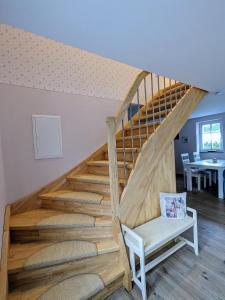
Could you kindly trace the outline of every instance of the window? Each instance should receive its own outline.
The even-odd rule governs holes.
[[[199,123],[199,147],[201,152],[214,151],[223,151],[223,134],[222,136],[223,131],[223,127],[222,120],[210,120],[212,121],[208,121]]]

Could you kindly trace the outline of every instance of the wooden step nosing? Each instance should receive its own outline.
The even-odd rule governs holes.
[[[87,162],[87,165],[91,166],[104,167],[108,167],[109,165],[109,161],[106,161],[108,162],[104,164],[104,163],[102,164],[97,161],[96,162],[94,161],[91,161]],[[132,165],[130,163],[126,162],[125,163],[123,162],[118,161],[117,164],[118,168],[123,168],[125,164],[127,168],[132,168]]]
[[[95,178],[91,178],[89,179],[84,177],[76,176],[68,176],[67,179],[71,182],[78,182],[82,183],[99,184],[108,185],[110,184],[110,180],[109,176],[104,176],[107,177],[106,179],[102,178],[102,179],[97,176],[101,177],[103,176],[97,175],[93,175],[96,176]],[[125,184],[125,180],[121,178],[119,178],[119,183],[121,184]],[[92,175],[91,173],[90,175]]]
[[[60,265],[70,262],[75,261],[80,261],[84,260],[84,264],[85,263],[85,259],[109,253],[118,252],[120,248],[119,249],[119,245],[114,242],[110,240],[111,241],[105,240],[107,241],[103,241],[103,246],[101,245],[102,243],[98,242],[96,243],[88,241],[90,243],[95,244],[96,248],[96,252],[95,254],[91,253],[86,253],[85,255],[77,257],[76,256],[72,257],[63,257],[63,259],[56,261],[58,260],[50,260],[42,264],[35,264],[35,263],[28,266],[26,266],[26,262],[29,258],[31,256],[35,254],[38,250],[33,252],[31,255],[26,258],[24,258],[24,265],[13,267],[13,262],[9,262],[8,267],[8,271],[9,275],[18,273],[22,271],[29,271],[41,269],[48,267]],[[61,241],[57,242],[53,242],[51,243],[47,242],[45,243],[41,242],[41,243],[43,247],[40,247],[40,251],[41,250],[46,247],[56,244],[59,244],[63,242]],[[24,246],[28,245],[29,246],[35,243],[27,243],[29,244],[24,244]],[[16,244],[12,246],[16,248]],[[18,251],[22,251],[19,248]]]
[[[77,199],[75,195],[74,194],[74,198],[70,197],[71,198],[66,197],[67,191],[68,191],[68,194],[75,192],[73,190],[69,191],[69,190],[66,191],[64,190],[60,191],[60,190],[56,192],[52,192],[44,194],[39,195],[39,198],[45,201],[66,202],[64,203],[85,204],[83,205],[91,204],[100,205],[103,198],[103,196],[102,195],[97,193],[84,192],[80,192],[77,194],[81,194],[85,195],[82,197],[84,198],[77,196]],[[92,198],[90,197],[96,196],[95,195],[100,196],[96,198],[97,197]]]
[[[172,107],[170,106],[174,107],[179,101],[179,99],[176,100],[168,101],[165,103],[164,102],[160,103],[160,107],[161,109],[167,107]],[[150,102],[147,106],[147,111],[153,111],[153,108],[154,106],[154,110],[158,110],[159,106],[159,103],[156,102],[155,101],[153,106],[152,105]]]
[[[89,180],[73,177],[69,177],[67,178],[70,182],[74,182],[87,183],[98,184],[109,185],[110,182],[109,181],[99,180]]]
[[[160,125],[161,122],[160,119],[156,119],[154,123],[152,121],[151,123],[147,123],[148,126],[145,125],[147,124],[141,124],[140,126],[138,125],[133,126],[133,129],[139,129],[140,127],[140,129],[148,127],[149,128],[150,127],[151,129],[151,126],[154,130],[154,124],[156,125]],[[130,129],[126,129],[129,130],[130,132]],[[162,117],[161,120],[163,119]]]
[[[10,292],[9,297],[13,295],[13,299],[23,299],[23,295],[25,295],[26,299],[34,299],[33,295],[37,295],[38,291],[38,297],[42,294],[46,286],[46,291],[51,287],[59,283],[64,280],[68,279],[75,276],[80,276],[84,274],[95,274],[99,276],[103,282],[105,286],[119,278],[124,274],[124,269],[119,262],[119,255],[118,251],[115,252],[107,253],[93,257],[88,258],[84,258],[85,266],[82,270],[81,263],[82,265],[83,261],[76,261],[68,262],[58,266],[54,266],[45,268],[46,272],[41,277],[40,270],[35,270],[31,271],[31,276],[29,276],[29,272],[26,274],[23,272],[21,279],[19,277],[20,283],[15,286],[15,289]],[[25,286],[24,282],[27,278],[29,280]],[[66,272],[68,268],[70,272],[69,275]],[[32,284],[32,280],[35,280],[35,285]],[[19,298],[17,298],[17,291],[18,295]],[[14,280],[16,280],[16,274]]]

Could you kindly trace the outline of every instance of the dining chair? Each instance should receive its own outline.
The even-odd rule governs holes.
[[[212,176],[213,174],[212,170],[207,170],[199,168],[199,171],[203,172],[204,173],[205,173],[209,180],[209,185],[211,188],[212,184]],[[193,157],[195,162],[199,161],[201,160],[200,153],[198,152],[193,152]]]
[[[191,168],[191,178],[195,178],[197,182],[198,191],[201,191],[201,180],[203,177],[204,187],[205,189],[206,187],[206,174],[200,171],[196,168]],[[182,163],[183,165],[183,169],[184,185],[185,189],[187,186],[187,167],[186,169],[185,164],[190,163],[189,153],[182,153],[181,156]]]

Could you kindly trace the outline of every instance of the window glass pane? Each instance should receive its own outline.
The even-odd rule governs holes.
[[[206,124],[202,125],[202,133],[209,133],[210,131],[210,124]]]
[[[220,132],[220,123],[212,123],[211,126],[211,132]]]
[[[204,133],[206,134],[202,134],[202,149],[205,150],[210,150],[212,148],[212,144],[211,135],[210,133]]]
[[[211,134],[212,140],[212,149],[214,149],[218,150],[222,148],[221,145],[221,136],[220,132],[216,132],[218,133],[213,133]]]

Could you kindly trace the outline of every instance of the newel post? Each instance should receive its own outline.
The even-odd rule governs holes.
[[[117,162],[116,141],[116,126],[115,117],[107,117],[107,122],[106,120],[107,125],[108,145],[108,152],[109,166],[110,186],[111,199],[112,203],[113,215],[114,218],[118,217],[119,211],[119,191],[118,170]]]

